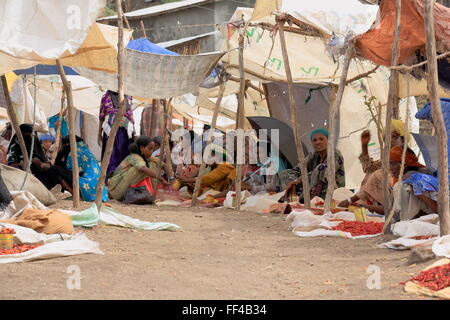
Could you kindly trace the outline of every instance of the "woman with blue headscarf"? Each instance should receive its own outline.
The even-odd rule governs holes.
[[[311,132],[310,137],[314,152],[307,155],[305,160],[307,169],[311,198],[317,196],[325,199],[328,184],[327,177],[327,156],[328,138],[329,134],[327,130],[320,128]],[[298,194],[300,203],[304,200],[300,166],[299,165],[293,169],[288,170],[280,174],[280,182],[282,187],[285,185],[286,195],[293,190]],[[345,187],[345,181],[344,158],[339,150],[335,150],[335,172],[336,188]]]

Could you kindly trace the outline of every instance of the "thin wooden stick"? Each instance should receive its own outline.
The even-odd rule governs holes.
[[[428,60],[409,66],[403,65],[397,66],[393,66],[389,68],[392,70],[405,71],[409,71],[415,68],[420,67],[427,64],[428,62]],[[436,56],[436,60],[437,58],[438,60],[446,57],[450,55],[450,51],[448,51],[446,52]]]
[[[142,20],[140,20],[140,23],[141,29],[143,33],[144,38],[147,38],[147,36],[144,24]]]
[[[151,137],[155,136],[154,131],[155,131],[156,123],[156,109],[159,108],[159,104],[160,100],[158,99],[153,99],[152,102],[152,109],[151,113],[150,126],[148,134]]]
[[[384,206],[384,211],[385,217],[388,217],[391,207],[391,199],[389,181],[390,170],[389,169],[389,157],[391,145],[391,123],[396,95],[398,91],[397,89],[398,83],[397,71],[393,70],[391,73],[389,81],[389,90],[386,114],[385,137],[384,149],[382,165],[383,173],[383,184]],[[394,34],[393,49],[391,57],[391,65],[393,66],[397,65],[399,54],[398,46],[400,30],[401,12],[401,0],[396,0],[396,22]],[[390,234],[392,229],[386,226],[385,230],[385,234]]]
[[[407,101],[405,115],[405,129],[406,135],[405,140],[405,144],[402,151],[401,163],[399,179],[398,178],[399,183],[402,183],[403,179],[404,172],[405,166],[406,152],[408,148],[409,140],[409,126],[410,108],[409,103],[410,105],[410,101],[409,92],[410,94],[409,80],[407,80]],[[383,232],[386,232],[386,230],[391,223],[390,223],[395,213],[394,209],[392,208],[389,215],[385,220],[385,223],[383,228]]]
[[[245,108],[244,104],[245,94],[245,85],[244,58],[244,35],[246,31],[245,27],[243,31],[239,37],[239,58],[240,86],[240,90],[238,96],[238,108],[236,126],[236,130],[238,142],[237,147],[239,144],[240,136],[239,132],[243,131],[244,125],[244,120]],[[242,165],[240,160],[237,156],[236,167],[235,190],[235,209],[239,211],[241,203],[242,169]],[[236,153],[240,155],[240,151],[245,153],[245,138],[244,141],[244,150],[239,150],[238,146],[237,148]]]
[[[335,156],[336,127],[337,117],[339,110],[346,85],[346,81],[352,56],[353,55],[354,43],[350,42],[347,46],[342,72],[339,85],[337,89],[336,96],[330,107],[329,114],[329,130],[327,158],[327,172],[328,182],[326,195],[324,213],[330,212],[332,196],[336,185],[335,177],[336,173]],[[334,93],[335,89],[332,89],[332,94]]]
[[[286,45],[286,42],[284,32],[284,21],[279,21],[278,24],[281,43],[281,47],[283,56],[284,65],[288,83],[288,89],[290,106],[291,126],[293,130],[298,158],[300,164],[303,190],[304,202],[305,208],[309,209],[311,208],[310,197],[310,188],[308,178],[307,169],[305,161],[305,156],[303,150],[300,132],[297,121],[297,112],[296,101],[294,95],[294,87],[292,77]]]
[[[115,117],[106,146],[103,159],[101,165],[101,171],[96,190],[96,197],[95,202],[99,210],[100,210],[105,182],[107,172],[117,132],[119,128],[119,125],[125,113],[125,100],[123,87],[124,67],[123,61],[124,57],[123,23],[123,12],[120,0],[116,0],[116,5],[118,13],[118,25],[119,29],[118,38],[118,51],[117,55],[118,65],[118,87],[119,105],[119,109],[116,114]]]
[[[436,54],[436,46],[434,20],[434,0],[427,0],[425,3],[425,24],[426,42],[427,60],[429,61],[428,68],[428,82],[429,98],[431,106],[433,123],[437,134],[439,159],[438,166],[438,179],[439,183],[438,188],[438,212],[440,220],[440,236],[442,236],[450,234],[450,210],[449,206],[448,155],[448,138],[445,126],[441,103],[438,94],[438,76]]]
[[[19,145],[22,152],[23,158],[23,168],[28,168],[29,157],[25,142],[21,131],[19,125],[19,121],[16,113],[13,108],[7,83],[6,76],[2,74],[1,78],[3,89],[5,99],[7,106],[7,112],[16,135],[17,135]]]
[[[209,150],[209,147],[211,143],[211,139],[216,129],[219,110],[220,104],[221,104],[225,89],[225,85],[221,77],[220,82],[219,94],[217,98],[213,115],[212,119],[211,128],[208,134],[207,139],[205,150]],[[198,206],[198,198],[201,185],[201,181],[204,175],[206,164],[202,154],[202,162],[200,167],[198,176],[197,176],[194,188],[194,192],[192,198],[192,206]]]
[[[153,179],[152,178],[153,194],[152,196],[154,200],[155,199],[158,188],[158,180],[161,174],[162,166],[164,159],[166,149],[167,141],[166,142],[167,132],[168,130],[165,126],[163,130],[162,141],[160,148],[160,155],[159,155],[157,171],[156,178],[156,184],[153,183]],[[171,98],[168,102],[163,104],[164,114],[164,123],[167,124],[168,116],[168,107],[171,103]]]
[[[55,147],[51,158],[51,164],[54,165],[59,151],[60,145],[61,135],[61,131],[63,115],[64,111],[65,93],[64,86],[62,87],[61,96],[61,107],[58,120],[59,119],[58,123],[59,123],[56,133],[55,143]]]
[[[71,83],[67,79],[60,59],[57,59],[56,61],[60,75],[64,88],[66,94],[68,107],[69,129],[70,148],[71,152],[72,166],[72,174],[73,204],[74,208],[78,208],[80,204],[79,176],[79,170],[77,152],[77,146],[75,134],[75,119],[73,99],[72,92]]]
[[[348,80],[347,80],[345,84],[347,85],[351,83],[360,79],[368,77],[371,74],[376,72],[380,66],[378,65],[369,71],[358,75]]]

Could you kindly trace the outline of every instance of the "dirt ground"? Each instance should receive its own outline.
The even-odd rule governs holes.
[[[92,229],[83,229],[89,238],[98,242],[105,255],[89,254],[22,263],[0,265],[2,287],[0,299],[276,299],[423,299],[424,297],[406,294],[399,282],[406,280],[429,264],[405,266],[409,251],[394,251],[376,248],[380,238],[357,240],[337,238],[299,238],[289,231],[285,216],[240,212],[224,209],[183,209],[167,207],[123,205],[117,202],[112,202],[113,207],[124,214],[146,221],[174,223],[182,227],[182,231],[141,231],[109,226],[102,226]],[[67,268],[72,265],[79,266],[81,273],[81,289],[73,290],[67,289]],[[368,277],[367,268],[372,264],[381,267],[381,290],[367,288]],[[52,208],[71,209],[71,202],[63,200]],[[82,209],[91,205],[83,202]]]

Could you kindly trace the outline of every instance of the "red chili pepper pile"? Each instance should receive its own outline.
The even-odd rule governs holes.
[[[416,240],[421,240],[430,239],[434,237],[437,237],[435,236],[415,236],[410,238]]]
[[[14,245],[12,249],[0,249],[0,255],[4,255],[15,254],[25,252],[29,250],[33,249],[39,246],[39,245],[28,244],[24,244],[22,245]]]
[[[337,230],[351,233],[352,236],[369,235],[381,233],[383,229],[384,223],[382,222],[371,222],[351,221],[344,221],[331,229],[333,230]]]
[[[0,230],[0,234],[14,234],[16,233],[14,229],[6,228],[1,228]]]
[[[409,281],[413,281],[417,283],[422,286],[434,291],[438,291],[450,287],[450,263],[444,265],[438,266],[419,273],[419,275],[409,280]],[[404,282],[399,283],[403,285],[406,283]]]

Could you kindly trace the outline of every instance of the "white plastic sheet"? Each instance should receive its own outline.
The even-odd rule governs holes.
[[[437,214],[431,214],[417,219],[402,221],[396,223],[391,227],[393,234],[399,236],[403,237],[424,236],[439,236],[440,232],[439,225],[432,222],[438,217]]]
[[[356,221],[354,213],[350,212],[340,212],[335,214],[315,215],[310,210],[303,210],[299,211],[292,211],[286,218],[287,222],[291,222],[290,226],[294,234],[300,237],[316,237],[321,236],[340,237],[352,239],[358,239],[375,237],[383,233],[369,235],[353,236],[348,232],[344,232],[337,230],[329,230],[333,227],[339,225],[342,221],[331,221],[328,219],[340,219],[350,221]],[[303,231],[296,231],[300,229]]]
[[[81,222],[73,225],[79,226],[92,227],[98,224],[102,224],[136,229],[162,231],[162,230],[175,231],[182,228],[175,224],[164,222],[147,222],[124,215],[106,206],[102,206],[99,213],[95,203],[91,207],[81,212],[66,210],[59,210],[74,217],[78,217],[80,219],[73,219]]]
[[[57,234],[49,235],[38,233],[31,229],[9,224],[0,224],[5,227],[12,228],[17,232],[14,236],[16,242],[22,244],[40,243],[42,245],[34,249],[21,253],[10,255],[0,255],[0,263],[6,263],[23,262],[37,260],[48,259],[63,256],[70,256],[88,253],[103,254],[97,242],[89,240],[85,234],[80,233],[72,235]]]
[[[341,37],[352,31],[353,35],[358,35],[368,31],[376,20],[379,9],[378,5],[364,4],[357,0],[316,0],[312,1],[282,0],[281,12],[289,14],[303,22],[313,26],[330,35],[334,34]]]
[[[433,252],[436,256],[440,256],[450,258],[450,235],[445,235],[447,236],[443,236],[435,241],[432,246],[432,250]]]
[[[65,0],[51,1],[29,0],[2,0],[0,4],[0,74],[21,68],[28,68],[47,59],[54,59],[75,54],[85,39],[91,26],[104,7],[105,0]]]

